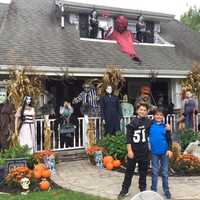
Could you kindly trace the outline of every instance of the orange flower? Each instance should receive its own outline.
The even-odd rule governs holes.
[[[96,146],[90,146],[92,147],[88,147],[86,150],[86,152],[88,155],[92,155],[97,151],[101,151],[104,149],[102,147]]]

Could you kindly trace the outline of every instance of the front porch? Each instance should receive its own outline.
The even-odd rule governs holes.
[[[59,130],[60,126],[56,121],[55,119],[51,119],[49,120],[50,124],[51,134],[51,149],[55,151],[57,151],[79,149],[85,148],[87,145],[87,131],[86,127],[87,125],[83,117],[79,117],[81,118],[78,118],[78,124],[76,127],[74,132],[71,137],[72,144],[70,146],[66,146],[66,143],[62,141],[62,138]],[[44,148],[44,119],[36,119],[36,126],[37,142],[36,140],[37,147],[37,151],[43,150]],[[95,142],[96,142],[100,139],[101,139],[104,134],[104,129],[101,118],[99,117],[90,117],[89,120],[92,120],[95,128],[94,129],[94,134]],[[165,122],[167,122],[172,125],[171,126],[172,128],[172,132],[175,132],[177,129],[177,122],[178,116],[175,114],[168,114],[165,119]],[[123,127],[121,131],[125,134],[126,134],[126,125],[130,122],[131,118],[129,117],[125,117],[123,121],[124,123]],[[196,125],[195,129],[197,130],[198,129],[198,125],[200,121],[200,114],[199,112],[196,116]],[[147,116],[151,118],[152,118],[152,115]]]

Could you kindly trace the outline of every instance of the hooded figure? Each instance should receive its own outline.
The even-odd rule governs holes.
[[[122,113],[121,106],[119,100],[120,99],[116,96],[112,95],[112,88],[111,86],[107,86],[106,91],[107,94],[106,95],[101,97],[100,102],[101,106],[101,110],[103,122],[105,125],[105,133],[108,134],[114,134],[118,131],[120,130],[120,120],[122,117]]]

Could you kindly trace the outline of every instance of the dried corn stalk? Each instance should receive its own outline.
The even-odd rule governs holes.
[[[10,71],[8,85],[8,97],[10,101],[14,105],[16,110],[22,105],[23,100],[24,96],[31,96],[33,100],[33,104],[36,104],[36,102],[38,99],[38,97],[41,93],[42,89],[42,85],[41,76],[37,75],[33,75],[34,73],[34,71],[29,70],[26,68],[21,69],[23,70],[19,70],[13,69]],[[27,75],[30,74],[32,75]]]
[[[109,65],[102,79],[98,85],[97,86],[97,91],[98,95],[105,95],[105,91],[107,87],[107,86],[111,85],[113,90],[113,94],[117,96],[119,95],[120,91],[124,85],[125,83],[125,79],[126,78],[122,77],[122,73],[118,66],[114,65]]]

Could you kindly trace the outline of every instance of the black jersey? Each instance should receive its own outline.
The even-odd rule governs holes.
[[[134,152],[134,158],[140,160],[147,159],[148,157],[149,150],[148,141],[148,135],[149,129],[151,125],[151,120],[146,117],[144,118],[134,117],[131,122],[131,123],[127,125],[127,144],[131,144],[133,152]]]

